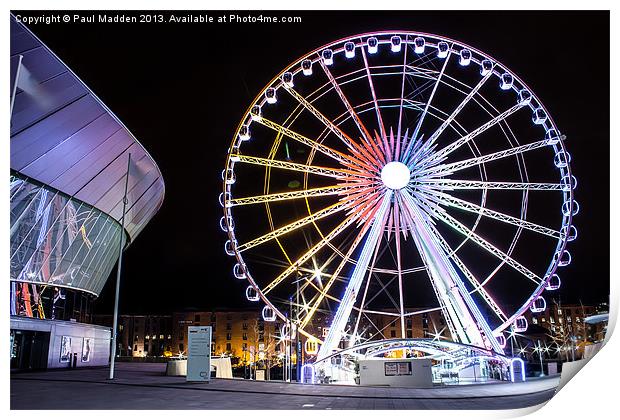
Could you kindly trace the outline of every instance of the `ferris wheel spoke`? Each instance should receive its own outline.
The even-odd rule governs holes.
[[[475,204],[452,196],[448,194],[436,192],[434,198],[438,203],[473,213],[480,214],[495,220],[506,223],[535,232],[558,239],[560,238],[560,232],[550,228],[543,226],[515,217],[496,211]]]
[[[515,105],[464,136],[463,136],[449,145],[429,155],[418,162],[417,166],[423,169],[433,164],[435,164],[445,159],[445,157],[469,142],[480,134],[499,123],[525,106],[527,104],[522,102]]]
[[[376,247],[380,244],[383,231],[385,224],[387,212],[391,203],[392,193],[390,191],[385,194],[379,207],[374,215],[372,225],[365,241],[351,277],[348,282],[341,302],[335,314],[328,333],[323,344],[319,350],[318,357],[319,359],[331,354],[332,350],[336,349],[340,341],[350,314],[355,302],[373,253]]]
[[[355,339],[363,313],[363,309],[365,304],[367,295],[373,272],[379,252],[380,247],[376,245],[373,257],[368,274],[366,279],[366,283],[358,311],[358,315],[352,335],[354,341],[348,345],[351,346],[355,344]],[[381,238],[378,240],[381,241]]]
[[[523,153],[544,147],[549,145],[549,140],[542,140],[536,142],[503,150],[501,151],[448,164],[443,164],[432,167],[416,171],[416,175],[420,177],[425,177],[429,176],[436,177],[449,175],[457,171],[489,162]]]
[[[506,321],[508,318],[499,306],[479,281],[458,256],[455,250],[450,247],[445,239],[435,227],[431,225],[429,227],[436,237],[440,245],[446,254],[460,270],[463,273],[474,289],[469,293],[471,294],[478,292],[490,308],[491,308],[501,321]]]
[[[444,212],[436,212],[435,214],[439,219],[459,232],[490,253],[516,270],[537,285],[541,284],[543,280],[536,274],[511,257],[471,230],[453,217]]]
[[[380,109],[379,107],[370,69],[364,48],[362,46],[361,51],[365,67],[367,77],[375,109],[376,115],[381,137],[381,139],[386,139],[386,134],[385,129],[382,118]],[[384,154],[388,155],[387,154],[384,149]]]
[[[428,100],[425,105],[424,109],[416,125],[413,135],[413,139],[418,139],[420,130],[426,115],[440,83],[450,58],[452,54],[448,54],[448,55],[445,59],[441,70],[437,76],[436,80]],[[407,165],[409,165],[411,160],[409,154],[405,156]],[[452,50],[452,44],[449,49]]]
[[[288,128],[274,122],[262,116],[259,118],[254,118],[253,120],[258,123],[303,144],[320,152],[340,162],[345,162],[349,160],[348,156],[298,133]]]
[[[371,139],[371,135],[363,123],[358,115],[354,110],[349,101],[334,77],[322,60],[319,60],[321,67],[328,78],[331,84],[341,100],[350,116],[358,128],[362,137],[368,140]]]
[[[355,142],[336,125],[329,119],[325,116],[300,94],[294,89],[285,85],[284,87],[287,92],[295,99],[309,112],[317,118],[322,123],[350,149],[354,149],[356,146]]]
[[[493,74],[493,71],[488,72],[468,94],[458,106],[454,110],[451,114],[441,125],[429,138],[428,142],[430,147],[436,140],[458,115],[462,110],[477,93],[480,89]]]
[[[407,67],[407,58],[409,47],[409,43],[406,43],[403,56],[403,69],[402,74],[401,89],[400,102],[398,123],[397,130],[397,138],[396,136],[397,143],[397,147],[395,159],[397,162],[400,158],[400,152],[402,141],[401,137],[402,127],[403,112],[405,85],[407,73],[406,69]]]
[[[360,243],[370,226],[370,223],[365,223],[358,233],[356,237],[353,241],[348,250],[343,256],[339,264],[332,274],[321,292],[316,297],[309,311],[300,324],[303,329],[312,318],[318,307],[323,300],[327,295],[331,287],[337,279],[340,273],[348,261],[351,255]],[[349,218],[354,219],[357,215],[350,215]]]
[[[281,283],[286,278],[294,272],[304,263],[318,252],[327,244],[342,232],[354,222],[356,218],[355,215],[350,215],[327,235],[323,237],[320,241],[311,248],[303,255],[292,264],[263,289],[263,294],[266,295]],[[302,322],[302,329],[305,325]]]
[[[233,154],[230,158],[232,162],[239,162],[262,166],[269,168],[277,168],[299,172],[303,172],[335,178],[343,178],[349,176],[364,177],[357,172],[345,169],[339,169],[307,165],[284,161],[237,154]]]
[[[445,179],[424,179],[423,185],[430,188],[440,190],[481,190],[485,189],[496,190],[564,190],[570,189],[570,185],[551,183],[514,182],[497,182],[481,181],[467,180]],[[411,184],[415,187],[416,183]]]
[[[334,186],[323,187],[287,192],[245,197],[232,199],[228,202],[231,207],[244,205],[265,203],[304,198],[310,198],[324,196],[343,194],[347,192],[349,188],[336,185]]]
[[[271,240],[279,237],[321,219],[336,213],[346,208],[348,204],[339,202],[317,212],[272,231],[262,236],[238,246],[237,249],[239,252],[243,252],[254,247]]]

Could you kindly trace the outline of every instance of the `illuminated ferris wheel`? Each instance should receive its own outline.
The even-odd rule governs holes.
[[[410,32],[377,32],[353,36],[325,45],[294,61],[266,85],[245,113],[230,146],[223,178],[221,227],[228,235],[225,252],[236,258],[234,277],[250,282],[245,294],[250,301],[264,301],[264,320],[286,319],[293,295],[300,333],[319,344],[318,359],[327,357],[340,348],[392,338],[372,320],[379,316],[392,318],[402,339],[407,338],[407,318],[423,312],[440,311],[447,324],[438,334],[445,339],[503,354],[507,331],[524,331],[527,327],[524,311],[542,312],[547,306],[543,293],[561,287],[556,268],[570,264],[571,256],[566,247],[578,234],[571,221],[580,209],[572,195],[577,183],[569,167],[571,156],[565,148],[564,137],[537,96],[509,68],[480,51],[459,42],[435,35]],[[322,335],[316,327],[327,322],[330,328]]]

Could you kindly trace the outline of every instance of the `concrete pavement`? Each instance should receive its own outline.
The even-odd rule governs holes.
[[[146,363],[117,363],[116,380],[107,380],[108,368],[103,368],[17,373],[11,375],[11,409],[503,409],[520,408],[541,404],[552,397],[559,382],[559,377],[536,379],[523,383],[498,383],[466,385],[437,386],[431,389],[293,384],[278,382],[263,382],[228,379],[214,379],[208,384],[186,382],[184,377],[168,377],[164,375],[166,364]]]

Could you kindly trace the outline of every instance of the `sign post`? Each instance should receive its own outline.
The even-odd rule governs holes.
[[[212,333],[211,326],[188,326],[188,347],[187,370],[186,380],[189,382],[210,382],[211,358],[211,335]]]

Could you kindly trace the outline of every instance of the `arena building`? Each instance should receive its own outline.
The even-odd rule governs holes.
[[[88,364],[102,366],[109,362],[111,329],[91,324],[92,300],[98,296],[116,263],[120,247],[127,248],[161,207],[164,196],[164,181],[156,162],[125,126],[73,72],[29,30],[11,16],[10,70],[11,100],[10,141],[10,305],[11,325],[11,368],[29,369]],[[127,188],[124,217],[123,212],[126,184]]]

